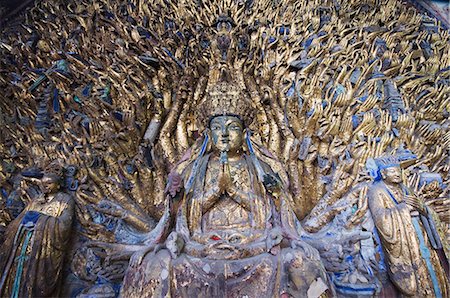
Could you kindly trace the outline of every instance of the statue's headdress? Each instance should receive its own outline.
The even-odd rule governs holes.
[[[210,71],[208,82],[203,98],[200,104],[199,119],[205,126],[208,126],[209,122],[213,117],[223,115],[230,115],[235,116],[241,119],[247,128],[253,120],[255,112],[250,96],[247,91],[243,80],[239,81],[239,78],[243,75],[237,75],[222,66],[220,69],[214,68]]]
[[[406,168],[414,163],[416,159],[416,155],[415,155],[410,151],[402,148],[398,148],[394,154],[390,155],[385,155],[375,158],[369,158],[366,163],[366,167],[370,175],[376,180],[381,179],[381,175],[380,171],[387,168],[396,167]]]
[[[378,158],[375,159],[375,162],[379,170],[380,170],[392,167],[400,167],[400,162],[397,156],[392,155],[390,156],[382,156]]]

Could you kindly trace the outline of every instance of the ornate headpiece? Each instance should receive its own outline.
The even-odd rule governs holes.
[[[383,156],[378,158],[377,159],[376,157],[375,162],[379,170],[388,168],[393,167],[400,167],[400,162],[397,156]]]
[[[210,71],[209,81],[200,105],[199,116],[202,123],[206,126],[213,117],[223,115],[230,115],[239,117],[243,121],[245,126],[249,126],[253,120],[255,109],[252,104],[252,102],[243,82],[240,84],[230,76],[226,70],[222,69],[220,70],[220,74],[217,74],[217,69]]]

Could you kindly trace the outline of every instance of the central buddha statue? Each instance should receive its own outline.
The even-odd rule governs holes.
[[[265,149],[251,142],[248,127],[254,117],[254,109],[247,93],[233,80],[220,79],[213,86],[208,85],[198,115],[199,119],[206,127],[203,138],[189,149],[170,173],[166,190],[167,202],[164,214],[155,229],[148,234],[144,245],[132,255],[121,290],[121,297],[316,297],[334,295],[317,251],[301,239],[299,222],[294,214],[292,198],[286,190],[288,181],[280,163]]]

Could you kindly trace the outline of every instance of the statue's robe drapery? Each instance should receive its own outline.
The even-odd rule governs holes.
[[[176,232],[182,236],[186,243],[182,254],[173,259],[167,249],[147,255],[138,268],[129,268],[126,273],[120,297],[279,297],[283,292],[295,297],[317,296],[331,291],[327,276],[316,250],[304,243],[302,248],[292,248],[277,246],[268,253],[265,243],[271,230],[278,228],[286,240],[300,239],[297,230],[298,221],[291,208],[292,200],[285,192],[277,199],[272,198],[258,179],[258,166],[267,174],[275,175],[268,164],[259,159],[255,166],[255,156],[243,155],[245,167],[238,175],[246,182],[239,186],[242,190],[257,194],[249,208],[244,208],[235,203],[232,198],[224,197],[217,202],[217,208],[205,207],[201,194],[207,187],[206,179],[214,179],[214,173],[208,172],[211,155],[207,154],[198,159],[196,163],[190,162],[182,163],[176,168],[182,176],[189,191],[181,203],[176,219]],[[207,247],[210,235],[219,239],[229,236],[230,231],[239,234],[245,244],[236,249],[231,244],[228,253],[222,248]],[[221,216],[215,216],[221,212],[225,213]],[[163,227],[159,224],[155,231]],[[162,233],[154,232],[156,237]]]
[[[70,237],[70,233],[74,211],[74,201],[68,194],[58,193],[42,210],[38,211],[26,209],[8,226],[5,239],[0,256],[0,269],[2,274],[0,284],[0,297],[53,297],[58,296],[58,287],[60,283],[65,252]]]
[[[382,180],[374,183],[369,192],[369,204],[385,255],[390,279],[403,295],[409,296],[428,297],[448,297],[449,283],[438,255],[431,246],[426,233],[419,218],[412,216],[408,208],[401,208],[399,204],[403,201],[403,195],[407,193],[407,189],[403,187],[401,194],[394,194]],[[428,265],[426,258],[429,258]],[[430,264],[432,268],[430,273]]]

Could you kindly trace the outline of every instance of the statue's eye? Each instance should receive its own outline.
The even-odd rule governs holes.
[[[228,128],[231,130],[232,130],[236,131],[241,130],[240,126],[236,125],[233,125]]]
[[[213,125],[211,129],[214,130],[220,130],[220,126],[214,125],[214,127]]]

